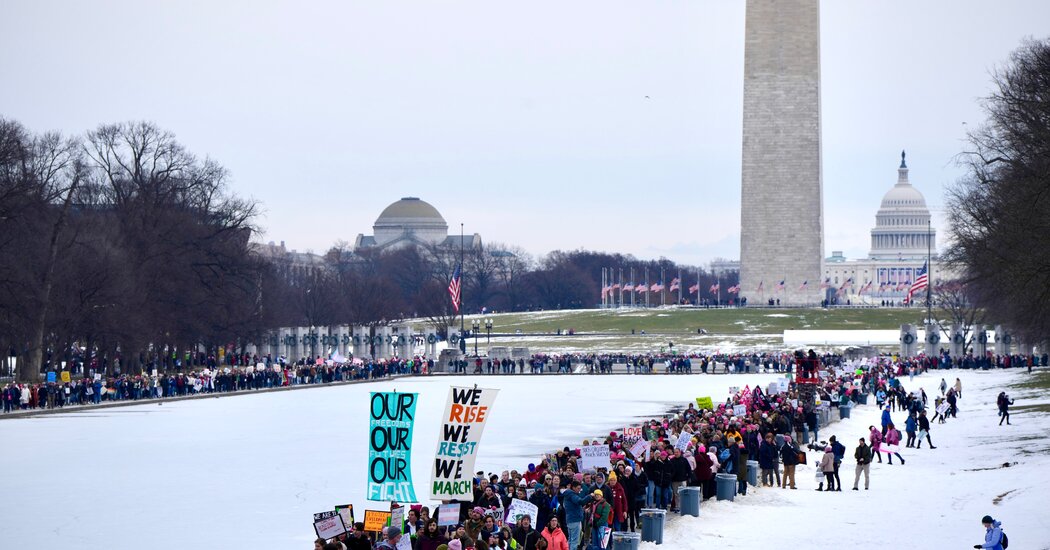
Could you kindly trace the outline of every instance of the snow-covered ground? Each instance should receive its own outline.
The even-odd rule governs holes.
[[[477,468],[489,471],[523,467],[545,450],[579,442],[702,396],[724,399],[728,387],[769,383],[773,375],[665,376],[525,376],[507,377],[438,377],[148,405],[0,421],[0,467],[4,497],[0,501],[0,547],[60,546],[64,548],[213,548],[240,545],[255,548],[309,548],[311,514],[349,501],[358,511],[383,505],[364,501],[368,392],[393,390],[420,393],[414,437],[413,475],[418,495],[424,498],[438,427],[435,417],[444,406],[449,384],[501,388],[480,448]],[[1049,417],[1041,413],[1015,414],[1015,426],[998,428],[994,404],[999,389],[1025,376],[1021,373],[949,371],[950,380],[959,375],[965,384],[959,419],[932,428],[936,450],[905,450],[906,466],[874,464],[870,492],[815,493],[812,467],[799,469],[799,490],[753,489],[733,503],[705,502],[700,518],[674,518],[668,526],[663,548],[742,548],[844,544],[859,548],[969,548],[983,537],[979,519],[988,513],[1002,520],[1015,548],[1050,548],[1050,523],[1039,520],[1050,501],[1050,479],[1043,473],[1050,464]],[[835,433],[851,450],[879,413],[871,406],[854,409],[854,417],[821,432],[822,438]],[[931,397],[940,376],[930,374],[905,387],[924,386]],[[1019,404],[1050,403],[1050,398],[1012,392]],[[843,466],[843,482],[852,485],[852,458]],[[1007,469],[995,468],[1005,462],[1018,463]]]
[[[959,416],[945,424],[933,424],[931,436],[937,449],[901,449],[907,464],[872,464],[870,490],[851,491],[855,469],[853,450],[869,425],[878,425],[880,412],[873,406],[855,408],[850,418],[821,431],[821,440],[833,434],[848,447],[847,457],[840,471],[844,492],[815,492],[814,465],[821,456],[810,451],[810,466],[800,466],[796,476],[799,489],[753,488],[733,502],[708,501],[702,504],[700,517],[673,517],[665,530],[663,548],[697,549],[706,548],[744,549],[780,547],[919,548],[943,549],[968,548],[983,542],[984,530],[979,520],[986,514],[1000,520],[1013,548],[1050,549],[1050,524],[1044,517],[1050,502],[1050,439],[1047,434],[1050,418],[1046,413],[1011,413],[1012,426],[999,426],[995,399],[999,391],[1007,391],[1018,405],[1047,405],[1050,397],[1033,391],[1011,391],[1007,386],[1027,376],[1019,370],[1008,372],[943,371],[917,378],[904,388],[924,387],[932,400],[942,372],[951,384],[957,375],[964,382]],[[892,418],[902,426],[905,416],[896,412]],[[642,543],[643,550],[662,548],[652,543]]]

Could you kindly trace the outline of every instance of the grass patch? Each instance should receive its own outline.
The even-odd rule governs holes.
[[[512,333],[519,330],[525,333],[553,333],[560,329],[586,333],[628,334],[632,331],[665,334],[695,334],[699,328],[711,334],[738,335],[780,333],[788,329],[838,330],[863,329],[867,330],[898,329],[902,323],[918,323],[924,312],[916,309],[840,309],[826,310],[817,308],[795,309],[773,309],[741,308],[737,309],[638,309],[562,311],[492,315],[494,333]]]
[[[1023,380],[1012,385],[1011,387],[1024,390],[1050,390],[1050,371],[1040,369],[1032,374],[1027,376]]]
[[[1050,414],[1050,402],[1045,404],[1019,405],[1011,406],[1011,415],[1018,413],[1037,413]]]

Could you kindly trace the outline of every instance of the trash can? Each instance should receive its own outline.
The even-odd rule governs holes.
[[[802,432],[802,444],[808,444],[809,442],[809,434],[808,425]]]
[[[642,523],[641,536],[642,541],[654,542],[657,544],[662,544],[662,540],[666,515],[666,510],[660,509],[642,509],[640,512],[640,518]]]
[[[680,488],[678,496],[680,512],[681,516],[690,515],[699,518],[700,512],[700,504],[702,493],[701,487],[688,486]]]
[[[737,476],[733,474],[728,474],[720,473],[716,475],[716,494],[717,500],[724,500],[733,501],[736,493],[737,485]]]
[[[839,409],[840,415],[840,419],[846,419],[850,418],[850,411],[851,407],[847,406],[840,406]]]
[[[632,532],[613,532],[610,539],[610,550],[638,550],[641,539],[641,534]]]
[[[757,461],[749,460],[747,463],[747,476],[748,484],[752,486],[758,486],[758,480],[759,464]]]
[[[868,398],[869,394],[867,393],[864,393],[860,394],[860,404],[865,405],[869,404],[868,403]]]

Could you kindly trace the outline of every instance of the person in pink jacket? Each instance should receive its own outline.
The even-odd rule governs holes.
[[[899,446],[901,435],[899,431],[895,427],[893,423],[889,423],[885,439],[887,445]],[[893,452],[895,453],[887,453],[888,461],[891,466],[893,464],[892,459],[895,454],[900,460],[902,466],[906,463],[899,453]]]
[[[883,439],[881,432],[873,426],[869,426],[870,433],[869,435],[871,450],[877,459],[879,463],[882,463],[880,450]]]

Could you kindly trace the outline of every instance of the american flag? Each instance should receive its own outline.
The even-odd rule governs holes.
[[[448,291],[451,297],[452,304],[456,312],[459,312],[460,308],[461,288],[461,266],[457,265],[448,287]]]
[[[897,285],[895,290],[898,291],[905,290],[903,289],[909,288],[910,284],[911,284],[910,281],[904,281],[902,282],[901,282]]]
[[[710,293],[714,294],[718,292],[720,288],[720,285],[721,284],[717,283],[710,286]]]
[[[830,287],[831,285],[831,278],[829,277],[824,279],[820,286],[820,289],[826,289]]]
[[[785,289],[785,280],[780,280],[776,285],[775,290],[778,292]]]
[[[869,280],[858,292],[858,295],[865,293],[863,292],[868,292],[871,290],[872,286],[872,281]]]
[[[655,283],[651,286],[650,290],[654,292],[658,292],[663,290],[665,286],[661,283]]]
[[[727,293],[734,294],[738,293],[740,289],[740,285],[736,285],[732,286],[727,289]]]
[[[673,292],[674,291],[679,289],[680,287],[680,283],[678,278],[674,278],[671,282],[669,290]]]
[[[648,284],[643,282],[635,287],[635,290],[639,292],[644,292],[648,291]]]
[[[798,290],[806,290],[808,287],[808,280],[805,280],[800,286]]]
[[[910,302],[912,296],[919,292],[927,289],[928,285],[928,263],[924,262],[923,266],[916,275],[916,280],[912,283],[908,293],[908,301]]]
[[[764,281],[760,281],[760,283],[757,288],[757,293],[761,293],[763,290],[763,285]]]
[[[619,290],[621,285],[619,284],[621,283],[615,283],[617,284],[613,284],[610,290],[612,291]]]
[[[690,294],[697,293],[699,290],[699,284],[695,284],[690,286],[688,290]]]
[[[623,286],[623,290],[626,291],[633,291],[634,289],[634,284],[632,283],[627,283],[627,284]]]

